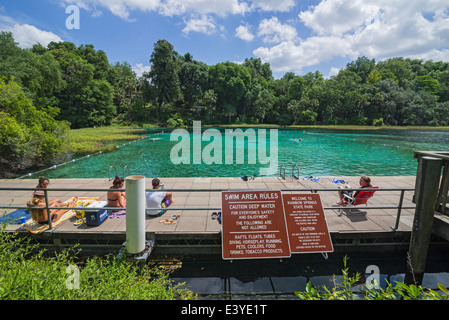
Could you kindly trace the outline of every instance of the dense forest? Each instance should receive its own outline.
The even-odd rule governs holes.
[[[6,165],[9,171],[48,161],[63,152],[65,135],[69,129],[104,126],[114,123],[125,124],[153,123],[160,126],[175,127],[189,126],[193,120],[202,120],[204,124],[225,124],[232,123],[294,125],[331,125],[348,124],[352,125],[449,126],[449,63],[400,58],[394,58],[377,62],[366,57],[360,57],[350,63],[336,75],[326,80],[319,71],[299,76],[289,72],[279,79],[274,79],[270,65],[252,57],[246,59],[242,64],[223,62],[209,66],[197,60],[188,52],[181,56],[167,40],[159,40],[154,43],[153,52],[148,53],[151,70],[138,78],[128,62],[110,63],[105,52],[89,44],[77,47],[71,42],[51,42],[47,47],[37,44],[28,50],[20,48],[10,33],[1,31],[0,36],[0,154],[0,174]]]

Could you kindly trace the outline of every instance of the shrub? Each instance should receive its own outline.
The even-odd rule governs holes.
[[[121,299],[130,300],[137,299],[156,300],[189,299],[196,298],[191,292],[182,288],[182,284],[174,285],[168,278],[168,273],[162,269],[143,267],[110,256],[106,257],[92,257],[79,264],[74,262],[73,251],[66,250],[60,253],[50,254],[36,245],[31,245],[29,238],[19,238],[13,233],[4,232],[4,226],[0,231],[0,300],[34,300],[38,299],[49,300],[110,300]]]

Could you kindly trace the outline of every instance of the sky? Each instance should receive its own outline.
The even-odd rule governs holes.
[[[363,55],[378,62],[389,58],[400,57],[449,62],[449,0],[443,0],[229,0],[0,0],[0,30],[12,32],[20,47],[30,49],[36,42],[45,46],[52,41],[70,41],[76,45],[91,44],[98,50],[105,50],[110,63],[128,62],[139,76],[151,67],[149,61],[155,41],[165,38],[181,56],[189,52],[194,59],[212,65],[226,61],[241,63],[247,58],[254,57],[270,64],[276,79],[288,72],[303,75],[309,72],[319,71],[327,78],[335,75],[350,62]]]

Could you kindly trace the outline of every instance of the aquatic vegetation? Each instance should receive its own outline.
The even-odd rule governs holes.
[[[395,281],[394,285],[387,282],[385,289],[374,286],[376,285],[366,284],[361,291],[354,291],[353,288],[359,282],[361,275],[357,273],[351,277],[347,265],[348,256],[345,256],[343,261],[344,265],[342,272],[344,280],[341,284],[335,284],[333,288],[322,287],[322,289],[313,287],[310,281],[307,283],[305,292],[296,292],[297,297],[303,300],[449,300],[449,290],[444,286],[438,283],[439,291],[437,291],[413,284],[409,285],[404,283]]]
[[[90,154],[101,151],[105,152],[115,149],[118,141],[133,140],[139,139],[142,137],[138,134],[146,131],[136,126],[109,126],[107,127],[75,129],[70,129],[69,136],[70,150],[75,153],[84,154]]]

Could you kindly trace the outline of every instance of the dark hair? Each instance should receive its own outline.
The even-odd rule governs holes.
[[[38,181],[38,185],[37,188],[41,188],[42,183],[46,181],[49,181],[49,179],[43,176],[40,176]]]
[[[117,190],[117,186],[120,184],[124,183],[125,179],[124,181],[124,178],[119,178],[121,177],[117,176],[114,179],[113,184],[113,188],[116,188]]]
[[[371,179],[367,176],[361,176],[361,179],[366,182],[368,187],[369,187],[373,186],[371,184]]]
[[[158,187],[160,183],[160,179],[156,178],[155,177],[152,181],[152,185],[154,189],[155,188]]]

